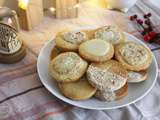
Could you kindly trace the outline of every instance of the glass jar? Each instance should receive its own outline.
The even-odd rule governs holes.
[[[0,7],[0,54],[13,54],[20,50],[22,45],[22,41],[20,39],[19,41],[18,35],[19,27],[19,23],[17,15],[15,11],[10,9],[6,7]]]

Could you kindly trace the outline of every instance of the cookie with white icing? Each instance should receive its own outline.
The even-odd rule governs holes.
[[[79,80],[79,78],[81,78],[85,72],[87,68],[88,63],[80,57],[77,53],[71,52],[65,52],[60,54],[51,61],[49,65],[49,71],[51,76],[58,82],[71,82]]]
[[[146,70],[144,71],[138,71],[140,72],[132,71],[128,71],[128,78],[127,82],[130,83],[138,83],[146,80],[148,74]]]
[[[118,28],[114,26],[103,26],[105,27],[98,28],[95,33],[95,38],[103,39],[104,40],[113,44],[117,44],[125,41],[125,38],[123,32]]]
[[[91,63],[88,68],[87,71],[87,77],[89,82],[95,87],[99,90],[103,90],[110,89],[112,91],[118,90],[119,89],[125,85],[127,81],[127,70],[123,68],[123,66],[118,62],[114,60],[110,60],[102,63]]]
[[[124,42],[126,43],[122,43],[118,45],[116,45],[115,50],[115,57],[126,69],[135,71],[139,71],[147,69],[150,65],[152,61],[152,54],[150,50],[144,46],[140,44],[133,42]]]
[[[98,62],[103,62],[112,58],[114,54],[114,49],[112,44],[103,40],[99,39],[93,39],[82,43],[79,47],[79,54],[85,59],[89,61]]]
[[[94,95],[96,91],[96,88],[89,84],[88,79],[87,81],[86,77],[81,77],[83,78],[79,78],[81,79],[75,82],[67,83],[58,83],[58,85],[60,89],[61,92],[67,97],[73,100],[84,100],[88,99]]]
[[[79,45],[83,42],[89,39],[88,38],[88,37],[86,32],[84,31],[66,31],[58,33],[55,39],[56,46],[64,51],[74,51],[78,50]]]
[[[107,101],[108,102],[121,99],[127,95],[128,93],[128,85],[127,82],[124,86],[119,89],[115,91],[112,91],[108,89],[102,90],[97,90],[95,96],[95,97],[103,101]]]
[[[127,95],[128,87],[127,85],[126,87],[127,77],[127,70],[125,70],[121,64],[114,60],[109,60],[109,61],[102,63],[92,63],[88,68],[87,73],[87,77],[89,81],[93,86],[97,88],[97,90],[96,94],[95,94],[98,99],[108,101],[113,101],[122,98],[122,97]]]

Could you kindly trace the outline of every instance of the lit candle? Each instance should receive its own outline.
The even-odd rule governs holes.
[[[61,19],[66,18],[74,18],[78,16],[78,10],[79,4],[79,0],[55,0],[54,5],[55,3],[56,17],[57,18],[61,18],[59,19],[63,18]]]
[[[29,0],[18,0],[18,6],[22,9],[26,10],[28,6],[29,2]]]
[[[53,7],[51,7],[49,8],[50,12],[55,12],[55,8]]]
[[[76,5],[72,7],[74,8],[79,8],[80,6],[80,4],[76,4]]]
[[[106,1],[108,0],[87,0],[88,1],[86,1],[88,5],[89,3],[89,5],[98,7],[105,8],[107,7],[107,2]]]
[[[20,24],[22,29],[29,30],[33,29],[33,27],[34,27],[40,23],[42,19],[43,15],[43,9],[42,2],[43,4],[42,0],[18,0],[18,9],[19,7],[18,11]]]

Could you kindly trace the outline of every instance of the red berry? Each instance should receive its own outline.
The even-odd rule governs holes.
[[[152,17],[150,16],[153,14],[149,13],[147,15],[148,17]]]
[[[153,30],[152,26],[149,26],[148,29],[148,31],[153,31]]]
[[[144,18],[148,18],[148,17],[145,13]]]
[[[142,24],[143,24],[143,20],[139,19],[137,19],[137,23]]]
[[[153,31],[149,32],[148,34],[152,40],[157,34],[157,33]]]
[[[134,19],[136,19],[138,17],[135,13],[135,15],[133,15]]]
[[[145,23],[147,25],[151,25],[151,24],[150,20],[145,20],[144,24]]]
[[[133,16],[130,16],[130,20],[132,21],[135,20]]]
[[[151,37],[147,34],[143,36],[144,41],[149,42],[151,39]]]

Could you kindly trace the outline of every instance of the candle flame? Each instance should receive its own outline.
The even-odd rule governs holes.
[[[87,3],[92,6],[103,8],[106,8],[107,4],[107,0],[86,0],[86,4]]]
[[[12,22],[11,18],[8,18],[8,24],[10,24],[11,26]]]
[[[56,11],[55,10],[55,8],[51,7],[48,9],[52,12]]]
[[[76,4],[73,8],[79,8],[80,6],[80,4]]]
[[[29,0],[19,0],[18,2],[18,6],[23,9],[26,10],[28,6]]]

